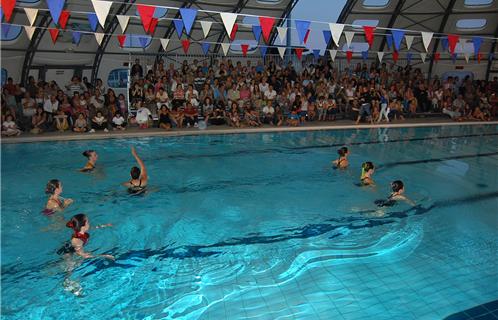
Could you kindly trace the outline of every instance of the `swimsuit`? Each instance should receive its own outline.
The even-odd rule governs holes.
[[[386,199],[377,200],[374,202],[377,206],[382,207],[390,207],[394,206],[397,202],[397,201],[393,199],[394,195],[394,193],[393,193]]]
[[[42,210],[42,213],[47,216],[49,216],[57,212],[55,211],[57,210],[46,208]],[[53,199],[52,200],[57,202],[58,206],[60,209],[64,209],[64,202],[62,200],[58,199],[57,200]]]
[[[83,172],[89,172],[94,170],[95,169],[95,165],[91,164],[93,163],[88,162],[86,166],[82,169],[80,170]]]
[[[141,178],[139,181],[139,185],[138,186],[134,185],[133,184],[131,179],[130,182],[129,182],[131,186],[128,188],[128,192],[131,194],[138,194],[142,192],[146,189],[146,186],[141,186],[142,180],[141,182]]]
[[[61,255],[64,254],[69,254],[75,253],[75,249],[72,245],[71,241],[68,241],[64,243],[64,244],[61,248],[57,250],[57,254]],[[83,242],[83,246],[87,244],[90,234],[88,233],[82,233],[74,232],[74,233],[71,238],[73,239],[75,238],[79,239]]]

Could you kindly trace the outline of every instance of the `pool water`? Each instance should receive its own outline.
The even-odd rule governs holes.
[[[407,319],[441,319],[453,313],[498,299],[498,224],[497,125],[477,126],[348,130],[174,137],[2,145],[2,222],[1,227],[2,319]],[[85,212],[93,225],[112,222],[113,228],[93,230],[86,250],[115,255],[117,261],[87,260],[77,266],[69,278],[81,286],[83,295],[76,296],[62,287],[68,264],[55,252],[72,234],[58,219],[44,216],[41,212],[47,198],[44,192],[46,181],[58,177],[63,183],[63,195],[76,201],[61,215],[67,220],[76,213]],[[148,194],[130,197],[120,183],[129,180],[129,169],[136,164],[129,152],[134,145],[146,164],[150,176]],[[407,196],[418,202],[416,207],[401,203],[389,208],[377,208],[373,202],[389,195],[389,183],[397,178],[404,181]],[[357,186],[362,161],[371,161],[376,165],[375,188]],[[98,170],[90,175],[76,172],[86,162],[80,152],[93,148],[99,153]],[[344,171],[332,170],[329,162],[337,158],[336,150],[344,144],[350,148],[350,168]]]

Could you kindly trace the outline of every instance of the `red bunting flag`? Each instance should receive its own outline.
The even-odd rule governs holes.
[[[365,34],[365,38],[370,47],[372,46],[374,38],[374,33],[375,27],[371,26],[363,26],[363,29]]]
[[[121,48],[125,47],[124,46],[125,41],[126,39],[126,35],[124,34],[122,35],[118,35],[117,37]]]
[[[182,39],[182,43],[183,49],[185,54],[187,54],[189,49],[190,43],[191,42],[187,39],[183,40]]]
[[[441,53],[437,52],[435,53],[433,58],[435,62],[438,62],[440,59],[440,54]]]
[[[156,18],[152,18],[149,27],[148,34],[149,32],[152,36],[154,33],[158,23],[158,19]]]
[[[352,58],[353,52],[351,51],[347,51],[346,53],[346,57],[349,64],[350,63]]]
[[[302,48],[295,48],[295,51],[296,55],[300,61],[302,58],[302,54],[304,49]]]
[[[480,63],[482,58],[482,53],[479,52],[477,56],[477,60],[479,64]]]
[[[396,51],[395,50],[392,54],[392,57],[395,64],[397,63],[399,57],[399,53]]]
[[[268,43],[274,23],[275,23],[275,18],[273,17],[259,17],[259,20],[263,36],[264,40]]]
[[[241,44],[241,47],[244,58],[245,57],[247,56],[248,49],[249,45],[247,44]]]
[[[311,29],[308,29],[305,35],[303,42],[305,44],[307,43],[308,39]]]
[[[59,29],[51,28],[50,27],[49,32],[50,33],[53,43],[55,44],[59,33]]]
[[[6,22],[9,22],[11,18],[16,2],[16,0],[1,0],[1,7],[3,11],[5,18]]]
[[[137,6],[137,10],[141,19],[144,29],[147,32],[149,30],[155,9],[155,7],[153,6],[144,5],[138,4]]]
[[[238,29],[238,24],[236,23],[234,23],[230,36],[230,40],[233,41],[235,39],[236,33]]]
[[[457,35],[448,35],[448,40],[449,50],[452,55],[455,51],[456,46],[459,40],[459,36]]]
[[[70,12],[67,10],[63,10],[60,15],[58,25],[63,29],[65,29],[70,15]]]

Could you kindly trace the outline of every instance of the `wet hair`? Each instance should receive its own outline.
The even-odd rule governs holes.
[[[372,162],[368,161],[369,162],[364,162],[362,165],[362,169],[365,173],[375,168],[374,164]]]
[[[404,188],[404,185],[402,181],[400,180],[396,180],[391,183],[391,187],[393,192],[398,192]]]
[[[341,147],[341,148],[337,150],[339,151],[337,151],[339,156],[341,157],[345,156],[348,152],[348,148],[346,147]]]
[[[94,150],[87,150],[83,152],[82,155],[88,158],[92,155],[91,154],[95,152]]]
[[[54,194],[55,190],[60,187],[60,181],[57,179],[52,179],[47,183],[45,191],[46,194]]]
[[[84,225],[86,224],[88,219],[86,215],[81,213],[75,215],[66,223],[66,227],[73,229],[75,232],[79,232]]]
[[[141,173],[139,168],[135,166],[136,167],[132,167],[130,173],[132,178],[135,179],[139,179]]]

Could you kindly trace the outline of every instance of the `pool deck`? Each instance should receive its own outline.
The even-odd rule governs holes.
[[[408,119],[404,121],[400,121],[388,123],[383,123],[371,125],[366,123],[355,125],[353,121],[349,120],[341,120],[330,122],[309,122],[304,125],[297,127],[289,127],[285,126],[281,127],[266,125],[258,128],[250,127],[236,129],[225,125],[219,126],[210,126],[204,130],[200,130],[196,128],[185,128],[178,130],[174,130],[166,131],[158,128],[140,129],[136,127],[129,128],[125,131],[117,131],[88,133],[60,132],[49,132],[37,135],[26,133],[16,137],[2,137],[1,142],[6,144],[13,143],[28,143],[37,142],[60,141],[88,140],[134,138],[153,137],[161,136],[165,137],[170,136],[206,135],[221,134],[259,133],[266,132],[282,132],[303,131],[326,130],[353,129],[386,128],[419,127],[446,126],[477,125],[486,125],[493,124],[498,125],[498,121],[480,122],[476,121],[458,122],[453,121],[447,118],[422,118],[420,119]]]

